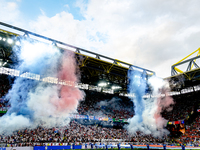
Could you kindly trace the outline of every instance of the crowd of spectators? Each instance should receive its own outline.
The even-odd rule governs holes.
[[[93,91],[89,91],[85,90],[86,96],[85,100],[80,103],[78,107],[78,113],[82,115],[92,115],[105,116],[110,118],[123,119],[127,119],[133,117],[134,113],[133,106],[133,102],[127,97],[121,97],[117,96],[113,97],[113,94],[108,94],[100,92]]]
[[[181,144],[186,143],[200,144],[200,124],[200,119],[198,116],[195,121],[191,124],[186,125],[186,130],[180,137],[176,138],[171,137],[167,136],[160,138],[155,138],[151,135],[145,135],[139,132],[134,135],[129,135],[126,129],[122,129],[106,128],[101,126],[95,125],[83,125],[73,120],[68,126],[61,128],[49,128],[39,127],[35,129],[27,129],[15,132],[11,135],[7,136],[0,135],[0,143],[16,143],[20,144],[22,143],[30,145],[36,145],[39,143],[65,143],[70,144],[75,143],[77,144],[82,143],[99,142],[99,140],[104,140],[106,139],[112,141],[118,139],[122,139],[127,142],[132,142],[137,144],[154,143],[154,144],[166,142],[171,143],[177,143]],[[121,119],[126,119],[130,118],[134,116],[133,103],[128,97],[113,96],[113,94],[108,94],[100,92],[92,91],[85,90],[86,96],[84,101],[81,101],[77,109],[80,115],[101,116],[112,118]],[[195,107],[199,102],[198,95],[195,91],[194,93],[190,93],[173,96],[174,101],[173,110],[169,112],[165,111],[161,114],[164,118],[170,121],[185,120],[190,115],[192,111],[195,111]],[[0,92],[2,98],[7,92],[10,88],[8,79],[4,80],[0,78],[0,85],[1,83]],[[9,102],[4,99],[0,99],[0,108],[5,107],[9,107]]]
[[[134,115],[133,102],[127,97],[111,97],[114,95],[99,92],[91,91],[85,91],[86,93],[86,99],[79,104],[78,110],[79,114],[84,115],[101,115],[106,116],[112,118],[121,119],[125,119],[132,118]],[[190,114],[194,109],[199,100],[198,98],[198,94],[194,93],[186,93],[188,94],[184,94],[176,95],[172,97],[174,101],[173,108],[171,111],[167,111],[165,109],[162,114],[162,115],[166,120],[171,121],[176,121],[185,120]]]
[[[164,117],[170,121],[180,121],[178,120],[184,121],[184,124],[182,124],[174,125],[176,132],[179,133],[179,136],[175,138],[172,136],[170,137],[170,141],[171,143],[175,143],[184,144],[182,143],[191,144],[196,146],[200,146],[200,124],[199,126],[200,120],[200,113],[197,112],[197,109],[200,103],[199,94],[198,90],[197,92],[193,92],[179,95],[173,96],[174,101],[175,103],[171,112],[168,112],[164,111],[163,116]]]
[[[0,74],[0,98],[4,96],[5,96],[5,93],[6,95],[8,91],[11,87],[10,81],[7,75],[4,75]]]
[[[4,98],[8,91],[11,87],[11,83],[10,85],[11,79],[10,81],[7,75],[4,75],[0,74],[0,112],[6,112],[7,110],[10,106],[9,101]],[[4,113],[0,113],[0,116],[4,115],[2,114]]]
[[[12,135],[6,136],[1,135],[0,138],[0,143],[2,142],[3,143],[14,144],[19,146],[24,145],[42,145],[48,143],[52,145],[70,145],[74,143],[77,145],[85,143],[97,143],[102,142],[106,144],[109,142],[114,142],[118,143],[119,141],[124,142],[143,145],[147,143],[156,144],[160,143],[160,144],[165,142],[166,141],[168,137],[167,136],[162,138],[154,138],[153,136],[149,135],[144,135],[138,132],[136,135],[129,135],[127,131],[128,130],[123,129],[105,128],[98,126],[88,126],[82,125],[76,122],[77,121],[72,121],[68,126],[61,128],[49,128],[39,127],[35,129],[26,129],[14,132]]]
[[[170,111],[169,112],[165,111],[162,114],[162,116],[166,119],[170,121],[175,121],[184,120],[189,116],[192,111],[194,111],[194,109],[196,105],[200,99],[198,98],[198,94],[196,93],[186,93],[188,94],[183,94],[177,95],[172,97],[174,101],[173,109]]]
[[[184,133],[179,137],[181,138],[178,138],[177,142],[182,143],[192,143],[199,146],[200,144],[200,116],[198,116],[194,121],[192,124],[188,125],[186,125],[185,129],[185,133]]]

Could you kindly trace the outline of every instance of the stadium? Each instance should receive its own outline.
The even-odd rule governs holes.
[[[2,150],[19,149],[35,150],[54,149],[165,149],[200,149],[200,119],[199,115],[200,109],[199,95],[200,87],[200,72],[198,62],[200,52],[200,48],[195,51],[171,66],[171,76],[164,79],[157,78],[155,72],[148,69],[137,66],[68,44],[23,29],[15,26],[0,22],[0,26],[7,29],[0,29],[0,92],[0,122],[1,126],[0,133],[0,145]]]

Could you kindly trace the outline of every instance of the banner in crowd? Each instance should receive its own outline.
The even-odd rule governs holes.
[[[74,114],[70,114],[70,116],[68,117],[75,119],[82,119],[91,120],[106,121],[111,121],[116,122],[127,123],[128,121],[128,119],[120,119],[105,117],[96,116],[82,115]]]
[[[181,120],[177,121],[170,121],[166,124],[171,125],[174,124],[172,125],[180,124],[184,124],[184,120]]]
[[[128,119],[119,119],[113,118],[113,122],[118,122],[127,123],[128,121]]]
[[[128,119],[122,119],[112,118],[106,117],[94,116],[84,115],[74,114],[70,114],[69,117],[75,119],[81,119],[92,120],[107,121],[119,122],[124,123],[128,123]],[[180,120],[178,121],[170,121],[166,124],[170,125],[173,124],[175,125],[176,124],[184,124],[184,120]],[[8,111],[9,107],[4,107],[0,108],[0,113],[6,113]],[[188,115],[188,118],[186,119],[188,119],[190,115]],[[197,112],[200,112],[200,108],[199,111]]]
[[[111,121],[116,122],[127,123],[128,121],[128,119],[122,119],[112,118],[112,119],[108,117],[106,117],[92,116],[86,115],[70,114],[69,117],[75,119],[82,119],[91,120],[106,121]],[[173,125],[178,124],[184,124],[184,120],[181,120],[177,121],[170,121],[166,124],[175,124]],[[9,107],[4,107],[0,108],[0,113],[6,113],[8,111]]]
[[[69,117],[75,119],[80,119],[93,120],[106,121],[112,121],[113,119],[106,117],[93,116],[85,115],[72,114],[71,113]]]

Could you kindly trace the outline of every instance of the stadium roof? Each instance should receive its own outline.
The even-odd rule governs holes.
[[[180,86],[177,86],[179,87],[175,86],[174,90],[180,90],[183,88],[189,87],[200,84],[200,48],[199,48],[193,52],[173,65],[172,64],[171,71],[171,77],[165,78],[165,79],[169,80],[173,88],[173,83],[174,85],[176,84]],[[195,55],[196,53],[196,57]]]
[[[18,44],[19,40],[22,36],[24,38],[28,37],[33,39],[38,40],[38,38],[49,41],[53,44],[59,48],[63,50],[74,50],[77,62],[80,68],[81,72],[81,82],[84,83],[92,85],[98,85],[99,82],[108,82],[109,84],[109,88],[114,85],[122,87],[121,91],[122,90],[126,90],[127,89],[127,85],[128,79],[127,74],[128,70],[138,70],[144,73],[148,76],[154,75],[155,73],[153,71],[133,65],[119,60],[115,59],[87,50],[68,44],[49,38],[29,31],[20,28],[1,22],[0,21],[0,25],[9,29],[10,30],[17,32],[17,34],[9,31],[0,29],[0,59],[4,65],[5,66],[10,67],[13,63],[17,62],[17,56],[13,53],[12,48],[12,46]],[[9,43],[8,39],[12,39],[14,41]]]

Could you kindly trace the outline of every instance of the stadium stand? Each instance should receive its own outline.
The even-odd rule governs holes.
[[[79,114],[84,115],[97,115],[95,114],[106,116],[111,118],[122,119],[124,118],[127,119],[132,117],[134,112],[133,109],[133,104],[131,100],[127,97],[117,96],[119,97],[113,97],[113,94],[109,94],[101,92],[91,91],[85,90],[86,96],[85,100],[81,102],[78,108],[78,110]]]
[[[185,120],[188,115],[193,111],[194,111],[195,105],[196,104],[197,104],[199,100],[198,95],[197,93],[188,93],[184,94],[178,95],[173,96],[173,99],[175,103],[175,105],[173,105],[173,110],[169,112],[165,111],[164,111],[162,115],[168,120],[171,121]]]
[[[29,129],[18,131],[9,136],[5,136],[1,135],[0,142],[11,144],[15,144],[15,146],[39,145],[43,145],[47,143],[51,145],[57,145],[61,143],[64,143],[69,145],[75,143],[77,144],[101,142],[105,140],[112,142],[116,140],[122,140],[125,142],[130,142],[136,144],[144,145],[145,143],[160,144],[165,143],[177,145],[186,144],[191,144],[196,146],[200,144],[200,140],[199,133],[200,126],[199,125],[200,117],[198,116],[191,121],[187,121],[189,115],[195,108],[195,104],[199,102],[198,99],[197,94],[192,93],[188,93],[182,95],[174,96],[175,105],[173,111],[166,113],[165,111],[162,115],[170,120],[170,121],[185,120],[186,125],[186,129],[184,133],[176,137],[171,134],[162,138],[155,138],[151,135],[144,135],[138,131],[137,135],[129,135],[125,129],[109,128],[97,125],[85,125],[81,123],[74,120],[67,126],[61,129],[57,128],[48,128],[39,127],[33,130]],[[80,106],[78,108],[80,114],[90,114],[94,115],[94,112],[101,112],[100,115],[108,115],[109,111],[105,111],[105,108],[101,109],[99,103],[105,101],[103,97],[111,98],[111,95],[99,92],[90,91],[86,91],[89,97],[88,99],[86,95],[86,100],[81,102]],[[122,113],[126,106],[119,111],[112,111],[111,114],[115,114],[114,117],[127,117],[127,115]],[[8,104],[6,100],[5,103],[1,105],[4,106]],[[195,100],[190,103],[190,99]],[[96,95],[93,97],[90,95]],[[128,99],[125,97],[126,101]],[[127,106],[127,110],[129,109]],[[184,106],[187,105],[187,107]]]
[[[96,148],[102,148],[106,145],[116,145],[120,143],[125,146],[130,144],[139,145],[146,145],[148,150],[150,144],[164,147],[163,144],[175,146],[185,145],[190,146],[200,146],[200,138],[199,134],[200,130],[200,121],[199,112],[196,111],[199,106],[199,91],[195,91],[172,96],[175,102],[171,111],[167,110],[163,110],[162,116],[168,120],[169,120],[167,128],[170,132],[168,136],[166,135],[160,138],[138,132],[134,135],[130,135],[125,128],[127,123],[125,120],[134,116],[133,102],[126,96],[122,93],[125,96],[119,96],[119,93],[115,92],[111,94],[103,92],[105,89],[97,90],[91,90],[88,88],[83,91],[86,93],[85,101],[81,101],[77,109],[77,116],[88,116],[106,117],[108,123],[106,124],[104,120],[99,121],[83,120],[73,118],[68,126],[60,128],[56,127],[52,128],[45,128],[40,126],[35,129],[25,129],[17,131],[10,135],[0,135],[0,145],[3,144],[14,147],[31,146],[55,146],[78,145],[97,144]],[[121,86],[123,92],[127,90],[127,84],[128,80],[127,76],[127,72],[133,65],[118,60],[109,58],[95,53],[54,40],[50,39],[52,41],[76,49],[77,64],[79,64],[80,69],[83,73],[81,75],[81,82],[87,84],[91,83],[96,85],[101,80],[109,79],[113,85],[117,85]],[[8,71],[0,74],[0,114],[2,115],[6,113],[7,109],[10,107],[9,100],[4,97],[11,87],[13,79],[4,74],[10,74],[12,77],[11,71]],[[5,42],[3,42],[1,50],[8,54],[6,59],[8,59],[4,67],[9,68],[13,63],[12,59],[10,59],[12,49],[9,45],[5,47]],[[2,30],[0,30],[0,35],[6,37],[21,36],[16,34]],[[46,37],[45,37],[26,31],[26,34],[34,35],[50,40]],[[95,55],[95,58],[80,53],[80,51]],[[100,60],[100,57],[108,59],[114,63],[107,62],[104,60]],[[135,66],[134,67],[148,71],[152,74],[155,74],[152,71]],[[196,70],[195,78],[198,76],[198,70]],[[191,87],[193,81],[191,79],[190,85]],[[17,28],[12,26],[12,30]],[[174,73],[178,69],[174,68]],[[20,29],[23,33],[25,30]],[[189,72],[188,76],[193,73]]]

